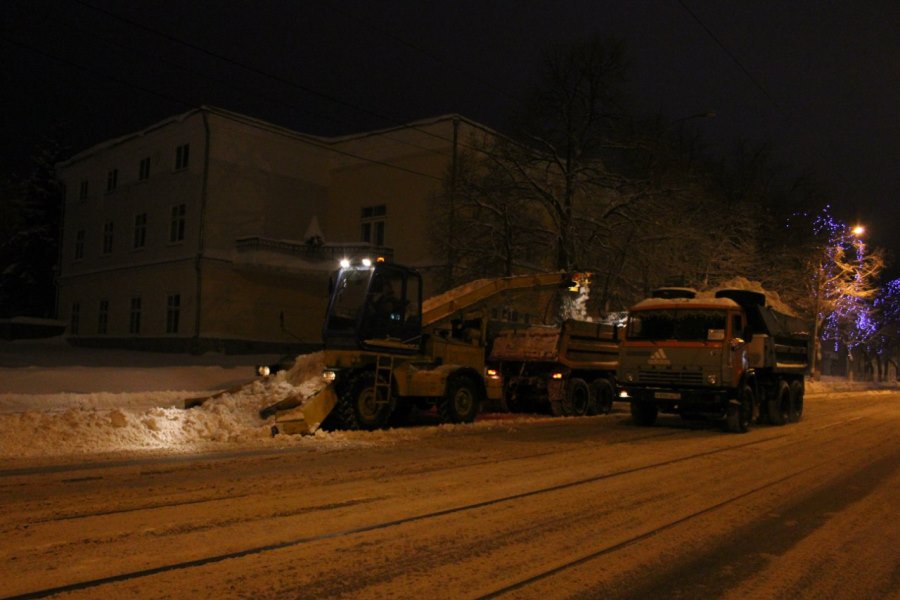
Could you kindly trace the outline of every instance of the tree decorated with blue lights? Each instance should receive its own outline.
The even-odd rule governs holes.
[[[808,299],[803,308],[813,317],[814,350],[813,373],[819,375],[822,339],[833,343],[836,351],[841,347],[847,348],[848,360],[854,360],[856,348],[865,348],[877,331],[875,302],[880,293],[879,278],[884,266],[883,253],[878,249],[869,249],[862,236],[863,228],[850,226],[831,215],[830,206],[826,206],[817,214],[796,215],[795,222],[811,219],[812,243],[806,264]]]

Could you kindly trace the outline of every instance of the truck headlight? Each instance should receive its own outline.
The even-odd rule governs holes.
[[[714,374],[708,374],[706,378],[708,384],[711,385],[715,385],[718,383],[718,379],[716,375]]]

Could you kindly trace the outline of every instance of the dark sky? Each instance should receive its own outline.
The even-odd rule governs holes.
[[[672,120],[712,110],[716,118],[692,121],[715,151],[726,152],[737,138],[773,142],[779,160],[796,173],[810,173],[833,198],[835,211],[847,221],[862,220],[870,229],[873,242],[900,254],[900,72],[900,2],[896,0],[618,0],[462,0],[450,2],[346,0],[316,1],[221,0],[217,2],[106,0],[4,0],[0,3],[3,103],[2,160],[18,166],[35,142],[57,124],[67,131],[74,150],[139,129],[195,106],[209,103],[305,132],[329,135],[361,131],[454,112],[500,129],[539,66],[546,45],[598,34],[623,38],[632,58],[631,91],[637,109],[647,113],[660,111]]]

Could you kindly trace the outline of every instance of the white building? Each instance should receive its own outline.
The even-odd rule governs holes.
[[[301,134],[252,118],[211,107],[203,107],[166,120],[137,133],[99,144],[57,166],[68,193],[65,205],[59,284],[59,312],[74,343],[174,350],[223,350],[231,352],[319,342],[329,274],[345,254],[379,254],[423,270],[427,287],[447,262],[432,255],[429,240],[429,200],[440,188],[461,140],[484,131],[483,127],[457,116],[441,117],[387,130],[338,138],[322,138]]]

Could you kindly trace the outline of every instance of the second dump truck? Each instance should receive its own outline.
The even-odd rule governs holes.
[[[503,330],[493,341],[490,362],[501,374],[504,384],[504,397],[505,409],[529,411],[547,409],[554,415],[577,416],[610,412],[615,392],[615,376],[618,363],[618,330],[614,325],[567,319],[560,327],[537,325],[522,329]]]
[[[619,353],[618,378],[621,391],[619,400],[629,400],[633,419],[637,425],[652,425],[660,412],[680,415],[684,418],[722,418],[728,431],[745,432],[755,420],[780,425],[800,419],[803,412],[804,380],[810,369],[811,347],[810,325],[767,304],[765,293],[726,288],[706,297],[685,288],[660,290],[631,308]]]

